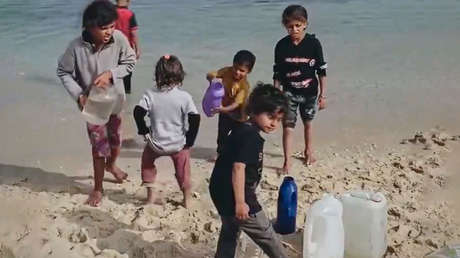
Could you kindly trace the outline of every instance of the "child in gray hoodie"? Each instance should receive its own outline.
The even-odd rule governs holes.
[[[115,87],[118,97],[109,120],[106,124],[98,125],[87,123],[87,128],[92,148],[94,175],[94,190],[90,193],[87,203],[92,206],[98,206],[102,200],[103,188],[102,184],[105,170],[112,173],[118,183],[122,183],[127,177],[126,173],[116,166],[115,162],[120,153],[121,141],[120,131],[121,127],[121,118],[120,114],[125,98],[123,78],[134,70],[136,55],[125,36],[120,32],[115,30],[115,22],[117,18],[116,7],[110,2],[106,0],[95,0],[87,6],[83,14],[83,30],[82,35],[71,41],[66,51],[58,60],[57,74],[63,85],[77,104],[81,111],[85,105],[91,87],[105,88]]]

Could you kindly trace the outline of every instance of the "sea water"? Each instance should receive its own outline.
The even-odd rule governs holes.
[[[458,47],[460,40],[460,0],[397,0],[379,1],[357,0],[296,1],[305,6],[309,13],[308,32],[316,34],[322,44],[328,66],[327,83],[327,109],[320,111],[314,121],[315,148],[332,144],[354,144],[358,141],[370,140],[393,140],[396,133],[409,133],[418,129],[430,128],[436,125],[456,129],[460,123],[456,110],[460,110],[458,78],[460,54]],[[0,73],[2,93],[0,97],[0,120],[3,125],[0,140],[5,146],[20,146],[0,153],[0,162],[13,164],[36,160],[59,169],[53,160],[66,159],[69,153],[87,153],[86,136],[75,101],[69,97],[56,75],[57,60],[71,41],[81,33],[81,15],[89,0],[64,1],[60,0],[0,0]],[[232,64],[233,55],[240,49],[248,49],[256,55],[257,61],[248,78],[252,86],[258,81],[272,82],[273,50],[275,43],[287,34],[281,23],[281,14],[288,2],[276,0],[198,0],[194,1],[176,0],[135,0],[130,7],[137,17],[142,55],[133,74],[133,93],[128,96],[124,123],[125,133],[135,134],[131,110],[146,89],[153,86],[153,66],[160,56],[173,53],[179,57],[187,74],[182,89],[190,92],[198,107],[207,85],[205,73]],[[198,147],[214,149],[217,118],[203,119],[196,143]],[[267,136],[267,140],[279,142],[278,133]],[[78,164],[89,158],[83,155],[80,161],[76,158],[66,161]],[[34,146],[49,146],[46,151],[36,152]],[[302,130],[296,130],[296,137],[303,137]],[[295,148],[301,149],[302,141],[297,141]]]

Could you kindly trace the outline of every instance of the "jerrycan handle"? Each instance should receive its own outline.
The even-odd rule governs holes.
[[[377,194],[373,194],[366,192],[354,192],[350,194],[352,197],[362,199],[371,201],[376,202],[381,202],[382,200],[382,198]]]

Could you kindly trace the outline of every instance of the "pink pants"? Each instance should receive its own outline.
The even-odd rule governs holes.
[[[182,191],[189,190],[191,186],[190,179],[190,149],[183,149],[176,153],[167,156],[170,156],[174,164],[175,170],[175,176],[178,183]],[[157,171],[154,163],[156,159],[164,155],[156,153],[147,145],[144,149],[142,156],[141,166],[142,184],[143,186],[152,187],[156,177]]]
[[[88,134],[92,147],[92,151],[93,157],[106,158],[111,156],[111,148],[121,147],[121,117],[118,115],[111,115],[109,120],[106,124],[102,125],[96,125],[87,123],[87,128]]]

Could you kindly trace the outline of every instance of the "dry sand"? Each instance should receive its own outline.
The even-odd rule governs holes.
[[[120,185],[105,182],[105,196],[99,209],[83,205],[93,180],[88,177],[71,177],[61,173],[46,171],[39,168],[0,165],[0,257],[206,257],[212,257],[216,245],[220,222],[210,199],[207,188],[213,164],[206,161],[212,151],[196,148],[192,156],[193,200],[191,209],[185,209],[179,205],[181,194],[174,180],[172,164],[162,165],[156,187],[157,196],[163,201],[164,205],[143,205],[144,190],[141,186],[137,163],[120,159],[120,166],[130,172],[130,181]],[[388,248],[386,257],[420,257],[447,244],[460,242],[460,223],[455,211],[460,203],[453,197],[458,195],[457,184],[460,178],[453,174],[459,170],[460,135],[436,129],[432,131],[415,133],[398,142],[383,144],[364,144],[346,149],[324,149],[317,153],[318,162],[309,167],[303,166],[297,154],[292,171],[299,189],[298,202],[297,233],[283,237],[290,257],[301,257],[302,229],[309,206],[325,192],[340,194],[350,190],[362,189],[383,192],[389,201],[388,219]],[[275,172],[282,162],[282,151],[279,145],[267,142],[264,163],[264,174],[259,191],[260,200],[271,218],[276,216],[277,189],[282,180]],[[249,241],[248,247],[239,247],[240,257],[258,257]],[[140,145],[135,141],[124,141],[124,147],[140,155]]]

